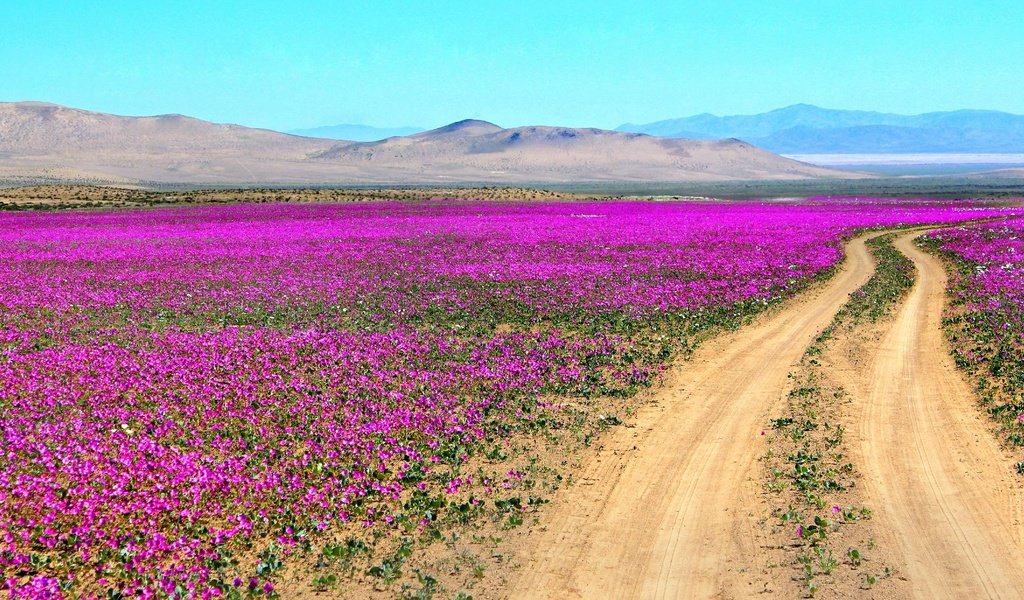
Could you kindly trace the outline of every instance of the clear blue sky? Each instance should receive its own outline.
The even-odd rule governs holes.
[[[272,2],[263,0],[191,2],[5,0],[0,48],[0,100],[43,100],[100,111],[134,115],[178,112],[210,120],[281,129],[344,123],[435,126],[463,118],[483,118],[505,126],[540,124],[610,127],[700,113],[745,114],[802,102],[834,107],[911,113],[969,107],[1024,113],[1024,7],[1019,0],[845,0],[743,0],[639,2],[532,0],[453,2],[374,1]]]

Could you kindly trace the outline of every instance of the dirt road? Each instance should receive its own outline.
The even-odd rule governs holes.
[[[841,354],[830,374],[851,393],[852,459],[864,475],[864,502],[874,510],[875,526],[884,533],[881,542],[896,552],[900,574],[907,579],[908,596],[919,598],[1024,598],[1024,497],[1008,456],[1000,449],[976,403],[972,390],[952,364],[941,327],[946,277],[940,260],[914,247],[912,234],[901,237],[895,246],[915,263],[919,278],[907,299],[862,364],[845,363]]]
[[[826,326],[851,293],[868,280],[874,267],[862,237],[848,244],[846,265],[831,280],[780,311],[734,333],[708,342],[688,361],[671,374],[653,404],[642,410],[632,422],[609,436],[600,455],[585,465],[581,483],[558,498],[542,517],[546,530],[536,532],[511,598],[548,599],[583,598],[728,598],[758,596],[763,589],[755,571],[764,564],[752,533],[757,524],[758,457],[765,451],[760,432],[774,408],[782,401],[788,373],[817,333]]]

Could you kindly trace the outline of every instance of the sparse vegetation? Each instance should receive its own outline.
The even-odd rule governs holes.
[[[814,597],[829,580],[839,562],[834,557],[852,535],[844,530],[872,516],[869,507],[851,505],[847,498],[858,477],[856,466],[848,460],[841,416],[847,392],[831,383],[819,360],[835,335],[852,331],[859,324],[876,321],[890,313],[914,283],[914,264],[891,245],[896,233],[871,238],[867,243],[876,263],[876,271],[867,283],[851,295],[832,322],[806,351],[797,370],[789,375],[791,383],[786,406],[782,415],[771,420],[768,437],[770,451],[763,459],[767,477],[765,487],[776,507],[773,512],[774,535],[782,545],[794,545],[797,549],[795,564],[808,597]],[[850,548],[845,552],[851,569],[859,570],[866,558],[859,549]]]

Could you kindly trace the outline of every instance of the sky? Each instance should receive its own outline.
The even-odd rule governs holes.
[[[686,0],[637,2],[533,0],[491,1],[371,1],[277,2],[261,0],[203,2],[2,0],[5,26],[0,43],[0,101],[38,100],[124,115],[180,113],[208,120],[283,130],[345,123],[434,127],[465,118],[485,119],[506,127],[532,125],[613,127],[702,113],[751,114],[801,102],[837,108],[907,113],[977,107],[1024,114],[1024,13],[1019,0],[838,1],[828,0]]]

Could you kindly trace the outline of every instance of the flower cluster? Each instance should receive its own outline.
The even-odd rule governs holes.
[[[952,271],[949,287],[953,308],[946,322],[957,363],[977,375],[982,398],[990,412],[1002,423],[1007,440],[1014,446],[1024,446],[1024,220],[1012,219],[941,230],[930,235],[931,242],[953,259],[961,268]],[[1024,462],[1018,468],[1024,472]]]

